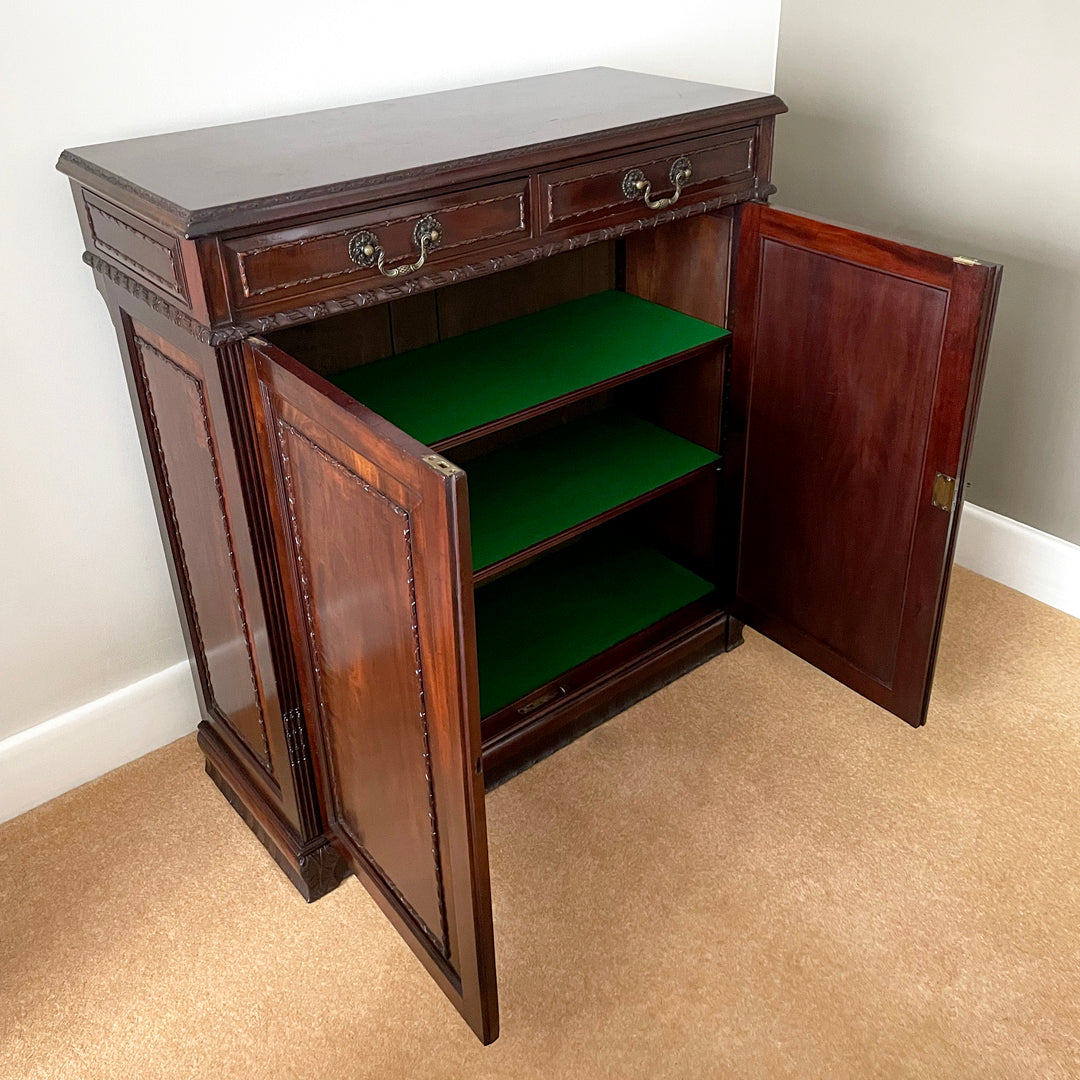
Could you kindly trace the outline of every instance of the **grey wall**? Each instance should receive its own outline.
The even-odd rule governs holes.
[[[969,501],[1080,544],[1080,5],[1074,0],[892,0],[783,0],[775,87],[792,111],[778,120],[774,202],[944,251],[1003,262],[1005,272],[967,488]]]

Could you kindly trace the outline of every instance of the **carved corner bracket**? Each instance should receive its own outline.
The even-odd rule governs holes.
[[[228,332],[223,335],[210,329],[151,289],[110,262],[91,252],[85,251],[82,257],[83,261],[94,270],[179,327],[204,344],[215,346],[238,337]]]

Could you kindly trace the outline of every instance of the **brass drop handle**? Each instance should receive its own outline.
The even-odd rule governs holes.
[[[692,177],[692,168],[690,160],[686,157],[679,157],[673,162],[669,171],[669,178],[674,187],[672,196],[655,199],[651,198],[651,184],[640,169],[635,168],[628,171],[622,180],[622,191],[626,198],[631,199],[643,197],[647,207],[654,210],[660,210],[675,204],[681,195],[683,186]]]
[[[348,252],[351,259],[358,267],[367,268],[375,265],[383,276],[394,278],[415,272],[424,266],[428,254],[442,243],[443,230],[439,222],[434,216],[426,216],[417,222],[413,232],[414,243],[420,252],[420,257],[415,262],[387,268],[385,264],[386,255],[375,233],[366,230],[353,234],[348,240]]]

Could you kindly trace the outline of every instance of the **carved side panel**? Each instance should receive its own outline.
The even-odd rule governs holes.
[[[271,778],[274,774],[263,696],[254,655],[255,647],[238,566],[235,541],[227,507],[217,441],[208,406],[206,385],[196,369],[187,367],[179,355],[170,356],[140,337],[136,337],[134,362],[147,404],[149,435],[163,482],[162,498],[178,544],[178,569],[192,601],[190,613],[193,644],[208,706],[215,719],[230,730]]]
[[[188,306],[189,300],[179,240],[96,195],[83,191],[86,214],[87,240],[102,254],[139,274],[153,285]]]
[[[274,426],[295,559],[298,570],[318,705],[318,722],[328,773],[328,818],[410,915],[435,949],[447,959],[450,953],[428,725],[428,708],[416,594],[410,511],[278,416]]]

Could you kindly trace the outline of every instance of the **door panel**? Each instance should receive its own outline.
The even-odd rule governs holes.
[[[291,631],[303,680],[304,706],[328,829],[345,858],[483,1042],[497,1036],[497,1006],[487,853],[464,472],[437,459],[429,464],[425,448],[274,348],[261,343],[247,347],[248,374],[257,409],[268,484],[274,492],[275,533],[287,589]]]
[[[745,208],[740,227],[733,348],[733,425],[744,470],[736,607],[746,622],[915,726],[924,722],[961,498],[962,482],[1001,268],[962,262],[760,205]],[[954,504],[947,510],[934,505],[934,479],[940,473],[956,479]]]

